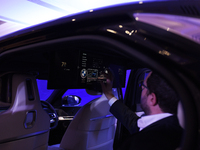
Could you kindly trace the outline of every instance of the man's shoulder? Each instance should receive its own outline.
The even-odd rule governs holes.
[[[141,131],[132,136],[136,143],[137,143],[141,141],[148,141],[150,142],[146,143],[146,147],[157,149],[154,147],[157,147],[161,149],[163,149],[163,145],[167,146],[166,147],[165,149],[174,149],[179,146],[183,132],[183,130],[179,124],[177,117],[173,115],[162,119],[148,126]],[[156,145],[152,144],[153,142],[154,141],[159,141],[159,145]],[[142,149],[142,146],[138,146]],[[168,144],[171,143],[170,145]]]
[[[167,117],[157,121],[147,127],[146,126],[146,130],[155,130],[159,132],[159,131],[166,132],[177,132],[182,133],[183,131],[183,130],[179,123],[178,119],[176,115],[172,115],[172,116]]]
[[[169,116],[158,121],[156,122],[159,124],[171,125],[175,126],[175,125],[179,126],[179,121],[177,116],[175,115],[171,115],[173,116]]]

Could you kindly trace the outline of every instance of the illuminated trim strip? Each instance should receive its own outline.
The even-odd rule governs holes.
[[[107,115],[105,116],[98,117],[94,118],[91,118],[90,121],[93,121],[101,119],[113,117],[113,115]]]
[[[60,121],[69,120],[73,120],[74,116],[59,116],[58,119]]]

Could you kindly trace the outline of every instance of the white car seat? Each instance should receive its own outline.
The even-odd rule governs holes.
[[[77,113],[67,129],[63,137],[60,145],[60,149],[69,150],[112,150],[113,148],[113,144],[115,132],[115,120],[116,120],[113,115],[109,112],[110,107],[106,98],[104,94],[99,98],[94,100],[83,106]],[[50,148],[48,149],[53,149],[56,147],[52,148],[54,147]]]
[[[12,82],[12,93],[11,91],[12,97],[12,101],[11,105],[9,109],[0,113],[0,128],[1,132],[0,139],[0,149],[3,150],[46,150],[48,146],[49,131],[50,125],[50,119],[47,113],[43,109],[40,102],[39,93],[38,93],[36,80],[34,76],[25,74],[13,74],[10,81]]]

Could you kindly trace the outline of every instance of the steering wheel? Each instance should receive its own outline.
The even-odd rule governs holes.
[[[45,101],[41,101],[42,106],[45,111],[46,111],[50,118],[50,129],[52,129],[56,128],[56,127],[58,124],[58,116],[56,110],[54,108],[49,102]]]

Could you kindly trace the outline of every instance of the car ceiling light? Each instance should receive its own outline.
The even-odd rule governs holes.
[[[91,12],[93,12],[93,10],[88,11]]]
[[[119,25],[119,28],[123,28],[123,26],[121,25]]]
[[[134,30],[133,30],[129,33],[130,37],[134,32]]]
[[[159,54],[169,56],[171,55],[168,51],[164,50],[160,50],[159,53]]]
[[[127,30],[125,30],[125,33],[127,34],[131,33]]]
[[[139,4],[143,4],[143,1],[140,1]]]
[[[76,19],[72,19],[72,21],[76,21]]]
[[[107,29],[107,31],[112,33],[117,34],[117,32],[111,29]]]
[[[139,19],[140,18],[136,17],[135,20],[138,21]]]
[[[124,32],[130,36],[134,33],[134,30],[131,31],[131,32],[127,30]],[[136,29],[136,31],[137,31],[137,30]]]

